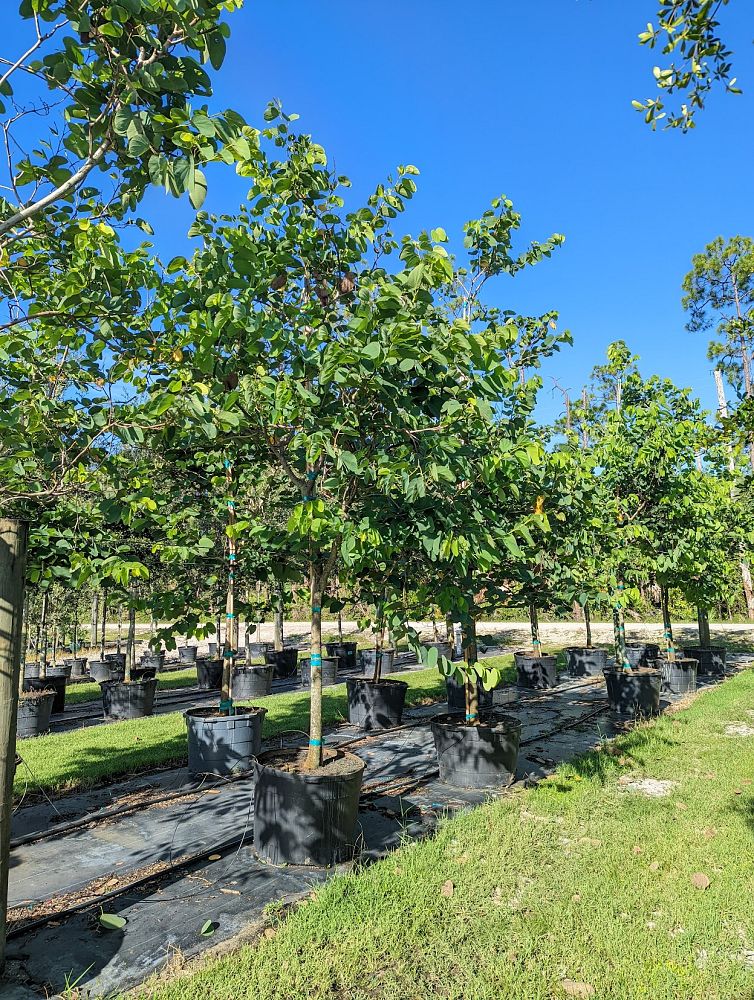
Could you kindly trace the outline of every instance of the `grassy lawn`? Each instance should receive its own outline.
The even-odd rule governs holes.
[[[754,672],[747,671],[697,698],[688,710],[662,718],[565,767],[536,788],[511,795],[445,823],[436,838],[409,845],[375,866],[331,881],[281,923],[273,937],[201,966],[198,972],[144,990],[154,1000],[230,1000],[235,997],[370,1000],[441,998],[445,1000],[543,1000],[571,996],[639,1000],[744,1000],[754,993],[754,736],[733,737],[724,733],[731,721],[754,726]],[[625,786],[627,781],[647,777],[676,782],[667,798],[650,798]]]

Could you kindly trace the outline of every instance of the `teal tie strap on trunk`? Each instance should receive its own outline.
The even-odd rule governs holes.
[[[313,653],[310,657],[310,664],[312,668],[321,668],[322,662],[322,658],[320,653]]]
[[[321,613],[321,606],[312,606],[312,613]]]
[[[320,739],[310,739],[309,744],[310,746],[315,747],[322,747],[324,742]]]
[[[233,700],[232,699],[228,700],[221,700],[219,704],[219,711],[230,711],[233,707]]]

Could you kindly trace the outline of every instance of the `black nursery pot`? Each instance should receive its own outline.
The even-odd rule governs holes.
[[[517,673],[517,683],[524,688],[541,690],[555,687],[558,683],[557,664],[556,656],[548,654],[537,654],[527,651],[518,651],[513,654]]]
[[[281,769],[279,765],[288,760],[295,760],[299,752],[267,751],[255,762],[254,821],[254,846],[261,859],[276,864],[329,866],[352,859],[355,846],[355,833],[364,764],[356,755],[341,751],[325,752],[325,763],[335,760],[333,772],[329,768],[306,771]]]
[[[115,665],[110,662],[98,660],[89,660],[89,675],[96,681],[100,683],[107,681],[116,681],[123,680],[125,669]]]
[[[376,649],[361,650],[361,659],[363,671],[365,675],[373,675],[376,665],[378,653]],[[381,676],[394,672],[396,672],[395,661],[395,649],[383,649],[381,652]]]
[[[724,675],[726,667],[726,647],[716,647],[684,647],[683,656],[697,660],[698,664],[697,672],[699,676],[711,675],[716,676]]]
[[[234,667],[232,671],[231,690],[234,700],[245,700],[270,695],[272,688],[273,668],[270,664],[262,666]]]
[[[132,667],[131,672],[131,680],[146,680],[154,678],[158,668],[151,666],[147,666],[142,663],[139,667]]]
[[[54,692],[41,693],[32,698],[26,698],[19,700],[17,714],[17,738],[29,738],[44,734],[49,730],[54,697]]]
[[[660,649],[659,645],[651,643],[633,644],[625,646],[625,653],[627,660],[631,667],[651,667],[660,654]]]
[[[40,662],[28,662],[24,664],[24,678],[32,678],[39,677],[40,673]]]
[[[278,651],[269,649],[265,653],[265,660],[268,665],[272,665],[274,676],[280,678],[290,677],[296,672],[298,660],[298,648],[290,648]]]
[[[53,673],[54,668],[48,667],[46,678],[25,677],[23,687],[24,692],[43,691],[54,691],[54,698],[51,710],[52,714],[62,714],[65,709],[65,695],[67,679],[64,673]]]
[[[223,664],[223,659],[219,658],[211,659],[199,658],[196,660],[197,682],[200,690],[219,690],[222,684]]]
[[[164,653],[160,652],[157,653],[151,652],[142,654],[140,663],[142,669],[152,669],[156,671],[162,669],[164,662]]]
[[[138,680],[127,683],[123,681],[105,681],[101,683],[104,713],[106,718],[125,720],[145,717],[153,714],[155,695],[158,681],[153,678],[145,680]]]
[[[657,661],[662,675],[662,692],[672,695],[683,695],[695,692],[697,687],[697,674],[698,660],[690,658],[678,658],[674,661],[663,659]]]
[[[662,677],[661,670],[644,668],[639,670],[606,669],[603,673],[606,681],[608,698],[611,710],[619,714],[631,716],[649,716],[659,714]]]
[[[521,723],[516,719],[502,715],[481,715],[479,725],[470,725],[455,714],[438,715],[432,719],[431,727],[439,764],[440,780],[446,783],[462,787],[479,788],[507,786],[514,780],[519,754],[521,736]]]
[[[405,682],[392,680],[382,680],[374,682],[364,678],[348,677],[346,681],[348,704],[348,715],[350,723],[364,730],[387,729],[401,724],[408,686]]]
[[[185,664],[192,664],[196,662],[197,656],[197,646],[184,646],[182,647],[178,647],[179,662]]]
[[[63,661],[68,666],[69,664],[71,669],[70,676],[73,677],[81,677],[85,675],[86,671],[87,661],[87,657],[74,657],[73,659]]]
[[[446,677],[446,687],[448,711],[452,714],[462,713],[465,715],[466,710],[465,689],[464,683],[457,680],[454,675]],[[477,699],[479,711],[488,711],[492,709],[494,700],[493,690],[485,690],[480,680],[477,680]]]
[[[343,669],[356,669],[357,663],[357,642],[329,642],[325,643],[326,651],[329,657],[339,658]]]
[[[126,653],[115,653],[105,654],[104,658],[106,662],[121,669],[125,669],[126,661]]]
[[[592,647],[573,647],[565,649],[567,668],[570,675],[575,677],[588,676],[600,676],[608,664],[607,651],[603,649]]]
[[[322,658],[321,673],[323,687],[332,686],[337,683],[337,674],[338,660],[335,658]],[[302,658],[300,665],[301,685],[304,687],[309,687],[311,683],[311,670],[310,657]]]
[[[237,706],[234,715],[220,716],[215,709],[189,709],[184,715],[188,732],[188,768],[191,773],[207,773],[225,775],[249,770],[261,750],[263,722],[267,709],[262,707]]]
[[[247,642],[246,647],[247,655],[251,658],[266,658],[267,654],[273,651],[273,647],[271,643],[267,642]]]

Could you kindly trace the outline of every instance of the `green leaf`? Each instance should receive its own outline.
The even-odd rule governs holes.
[[[379,355],[382,347],[378,341],[372,341],[363,347],[361,352],[364,357],[371,360],[375,360]]]
[[[207,193],[207,183],[206,178],[202,171],[197,168],[193,172],[190,179],[189,194],[190,202],[195,209],[201,208]]]
[[[207,920],[202,926],[200,933],[203,936],[209,936],[213,935],[218,925],[212,920]]]
[[[437,227],[431,231],[431,237],[432,241],[438,243],[442,243],[447,242],[448,238],[445,230],[441,227]]]
[[[123,929],[126,925],[127,921],[126,919],[116,914],[102,912],[100,915],[99,920],[100,925],[105,929],[110,931]]]

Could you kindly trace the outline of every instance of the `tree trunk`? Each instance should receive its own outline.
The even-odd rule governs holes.
[[[697,616],[699,640],[700,647],[708,649],[711,643],[710,637],[709,620],[708,609],[698,605],[697,610]]]
[[[381,606],[377,606],[377,629],[375,635],[375,667],[373,677],[375,683],[379,681],[381,677],[382,659],[382,652],[384,644],[384,620]]]
[[[742,561],[740,565],[743,587],[747,608],[747,615],[750,620],[754,620],[754,588],[752,584],[752,578],[750,568],[748,562]]]
[[[103,591],[101,606],[101,632],[100,636],[101,652],[101,659],[104,660],[106,645],[106,629],[108,606],[107,597],[107,593]]]
[[[9,867],[13,788],[15,772],[16,738],[18,694],[22,681],[21,658],[27,525],[15,519],[0,519],[0,794],[2,798],[0,805],[0,975],[3,971],[5,955],[8,877]]]
[[[532,641],[532,649],[536,656],[541,655],[541,643],[539,635],[539,630],[538,615],[536,605],[532,602],[529,608],[530,621]]]
[[[669,608],[669,589],[666,585],[661,588],[661,603],[664,631],[667,659],[673,663],[676,659],[676,654]]]
[[[237,647],[235,608],[236,542],[232,529],[228,536],[228,574],[226,600],[226,620],[225,639],[223,649],[223,670],[221,686],[221,697],[219,709],[221,714],[228,715],[233,713],[231,681],[234,651]],[[233,475],[230,463],[226,459],[225,464],[226,475],[228,528],[233,529],[236,522],[235,502],[230,494],[233,488]]]
[[[274,625],[274,648],[277,652],[283,650],[284,646],[284,587],[283,582],[279,580],[275,582],[275,598]]]
[[[591,614],[588,602],[586,602],[583,607],[583,611],[586,635],[586,648],[592,648]]]
[[[134,665],[135,653],[136,623],[136,610],[134,606],[130,606],[128,612],[128,629],[126,647],[125,683],[131,682],[132,669]]]
[[[466,722],[476,726],[479,722],[477,676],[474,668],[477,662],[476,624],[472,620],[466,627],[464,646],[464,660],[466,668],[465,689],[466,713]]]
[[[42,642],[41,655],[39,662],[40,672],[40,678],[46,678],[46,672],[48,645],[47,620],[48,608],[48,591],[45,590],[42,597],[41,615],[40,619],[41,641]]]
[[[323,592],[323,581],[321,571],[312,563],[309,570],[310,580],[311,615],[310,656],[310,708],[309,745],[307,761],[307,769],[316,769],[321,765],[323,747],[322,724],[322,621],[321,608]]]
[[[90,635],[90,648],[95,650],[97,646],[98,636],[99,601],[99,593],[95,592],[92,598],[91,620]]]
[[[57,662],[59,641],[59,629],[57,624],[53,624],[52,652],[52,667],[56,666]]]
[[[29,638],[29,598],[28,593],[24,593],[23,616],[23,627],[21,661],[23,667],[25,665]],[[21,672],[23,676],[23,670]]]
[[[623,598],[624,584],[619,580],[613,610],[613,615],[614,633],[616,666],[625,670],[630,670],[630,665],[627,660],[626,654],[625,625],[622,600]]]
[[[116,651],[119,655],[121,653],[122,639],[123,613],[123,609],[122,605],[119,605],[118,609],[117,628],[116,647]]]

